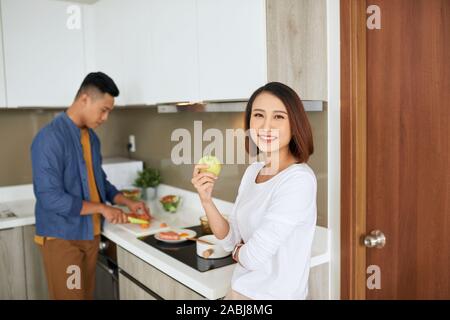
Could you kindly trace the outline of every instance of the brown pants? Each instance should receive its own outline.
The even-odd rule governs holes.
[[[96,266],[100,236],[95,236],[94,240],[68,240],[58,239],[46,240],[42,246],[40,246],[44,262],[49,292],[50,299],[57,300],[92,300],[94,295]]]

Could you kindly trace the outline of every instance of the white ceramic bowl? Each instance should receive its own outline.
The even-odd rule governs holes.
[[[218,245],[218,239],[213,235],[204,235],[206,236],[199,237],[199,239],[207,241],[213,244],[211,245],[198,241],[196,243],[197,255],[203,258],[210,259],[217,259],[226,257],[231,254],[231,252],[225,251],[219,243]]]

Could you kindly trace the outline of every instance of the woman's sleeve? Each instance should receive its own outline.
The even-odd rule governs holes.
[[[236,201],[233,209],[232,213],[228,218],[229,227],[229,231],[225,238],[219,240],[219,244],[222,246],[225,251],[231,252],[237,244],[241,242],[241,237],[237,224],[236,219],[235,221]]]
[[[291,234],[297,225],[305,223],[313,223],[314,220],[311,213],[316,211],[311,210],[311,206],[315,206],[316,200],[316,182],[315,177],[308,173],[297,172],[288,177],[277,186],[272,196],[271,202],[260,226],[254,233],[247,243],[240,248],[239,253],[239,263],[248,270],[256,270],[264,266]]]

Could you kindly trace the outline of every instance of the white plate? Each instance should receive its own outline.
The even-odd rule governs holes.
[[[171,229],[163,232],[166,232],[173,231],[179,234],[183,233],[187,233],[189,235],[178,240],[170,240],[162,239],[159,237],[159,233],[155,234],[155,238],[160,241],[162,241],[168,243],[180,243],[188,240],[187,239],[187,238],[191,238],[196,236],[196,232],[192,230],[188,229]]]

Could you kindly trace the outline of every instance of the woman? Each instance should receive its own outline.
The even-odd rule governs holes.
[[[307,298],[311,249],[316,222],[316,198],[317,182],[313,171],[306,163],[313,152],[313,142],[311,128],[301,101],[297,94],[286,85],[272,81],[254,92],[247,105],[245,120],[245,128],[250,130],[250,138],[246,146],[248,153],[255,144],[257,154],[263,155],[264,161],[252,163],[247,169],[241,181],[236,200],[228,221],[221,215],[213,203],[211,196],[216,178],[212,173],[202,172],[208,165],[195,165],[192,182],[199,195],[213,232],[226,250],[233,251],[233,258],[238,262],[233,274],[231,288],[225,299],[303,299]]]

